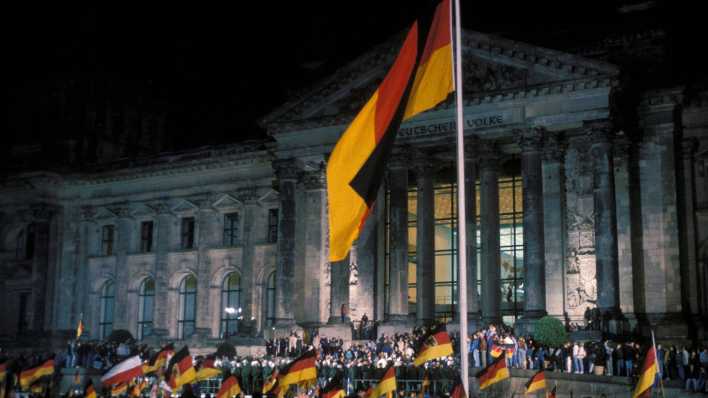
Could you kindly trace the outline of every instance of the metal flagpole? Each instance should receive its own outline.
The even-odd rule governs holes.
[[[467,319],[467,255],[466,250],[467,246],[466,225],[465,174],[463,109],[462,58],[461,23],[460,0],[455,0],[454,14],[455,18],[455,54],[453,58],[455,71],[454,77],[456,97],[457,135],[457,177],[458,199],[458,270],[459,284],[458,288],[459,302],[460,341],[461,373],[462,382],[465,392],[469,396],[468,344]]]
[[[657,369],[657,373],[659,376],[659,380],[661,395],[662,397],[666,396],[664,395],[663,380],[663,376],[661,371],[661,367],[659,366],[658,357],[658,352],[656,348],[655,339],[653,331],[654,330],[650,330],[652,339],[652,344],[654,349],[655,355],[655,361]]]

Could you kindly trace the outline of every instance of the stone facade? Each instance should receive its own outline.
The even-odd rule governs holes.
[[[377,203],[348,259],[335,265],[328,262],[327,200],[324,170],[328,154],[350,120],[391,64],[398,45],[394,40],[365,55],[261,121],[273,140],[157,156],[134,164],[91,173],[17,173],[4,178],[0,187],[0,300],[7,304],[0,307],[0,335],[11,340],[25,335],[69,332],[82,318],[90,338],[101,338],[107,325],[141,336],[141,324],[149,320],[152,339],[188,339],[194,343],[220,340],[229,327],[225,297],[237,294],[243,328],[253,318],[253,334],[284,333],[294,328],[340,330],[343,316],[356,320],[364,315],[391,327],[430,322],[436,315],[436,203],[432,190],[440,181],[455,181],[452,169],[444,167],[454,155],[454,107],[450,101],[403,124]],[[478,221],[467,220],[469,239],[481,238],[467,249],[481,253],[467,264],[470,283],[481,276],[481,295],[468,293],[470,325],[503,319],[500,267],[499,178],[514,172],[523,180],[523,288],[526,298],[517,316],[530,322],[545,314],[581,324],[587,309],[599,308],[607,333],[637,327],[645,335],[653,328],[660,338],[703,337],[708,312],[708,94],[686,97],[681,88],[645,92],[636,107],[638,131],[622,131],[616,124],[611,98],[619,83],[619,68],[608,63],[468,31],[463,36],[466,78],[465,135],[471,144],[466,168],[480,183],[467,185],[481,212]],[[145,316],[145,280],[154,281],[153,310]],[[415,306],[408,288],[411,264],[415,265]],[[234,273],[241,284],[231,292],[224,283]],[[409,190],[416,187],[416,208],[409,208]],[[409,235],[410,220],[416,221],[416,235]],[[111,317],[104,306],[112,299]]]

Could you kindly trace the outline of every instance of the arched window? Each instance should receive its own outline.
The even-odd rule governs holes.
[[[197,279],[192,275],[188,275],[182,282],[180,289],[181,315],[179,320],[180,338],[186,338],[195,333],[196,309]]]
[[[266,326],[272,326],[275,322],[275,293],[276,289],[275,278],[275,272],[272,272],[267,279],[265,297],[265,322]]]
[[[113,325],[114,305],[115,293],[113,281],[107,281],[101,289],[100,304],[101,313],[100,316],[99,329],[101,338],[106,338],[111,334]]]
[[[222,305],[221,314],[221,335],[225,337],[234,334],[238,331],[238,319],[242,316],[240,299],[241,293],[241,282],[240,275],[234,272],[228,275],[223,282],[221,296]]]
[[[138,325],[138,338],[142,339],[152,334],[153,324],[153,315],[155,291],[155,284],[153,279],[147,278],[142,282],[139,292],[139,302]]]

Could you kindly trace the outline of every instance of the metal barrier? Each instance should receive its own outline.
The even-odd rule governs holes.
[[[423,379],[397,379],[397,391],[408,393],[421,391]],[[453,381],[448,379],[436,379],[434,380],[430,380],[429,392],[434,395],[438,393],[443,394],[449,392],[449,388],[453,385]],[[379,379],[352,379],[347,386],[347,394],[357,391],[360,387],[366,389],[366,388],[375,386],[379,381]]]

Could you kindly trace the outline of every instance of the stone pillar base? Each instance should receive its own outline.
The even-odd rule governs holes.
[[[637,313],[639,333],[643,336],[650,337],[652,330],[658,343],[660,341],[667,343],[680,344],[685,344],[686,336],[689,336],[689,325],[683,313],[645,313],[643,314]]]

